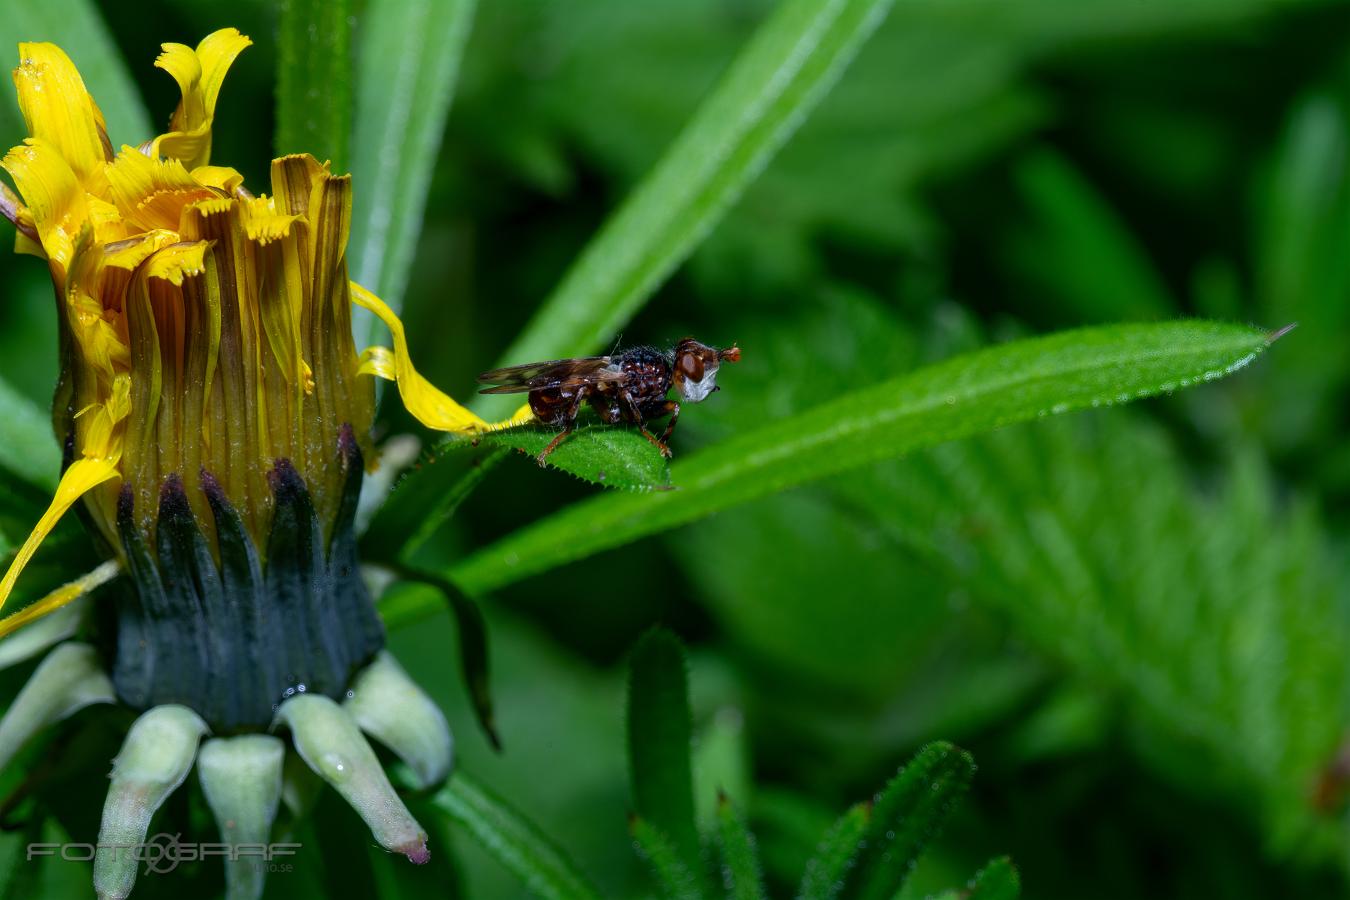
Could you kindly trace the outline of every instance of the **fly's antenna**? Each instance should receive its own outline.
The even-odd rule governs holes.
[[[735,362],[739,362],[741,358],[741,351],[737,344],[733,343],[733,345],[729,348],[718,351],[718,355],[719,361]]]
[[[615,354],[619,347],[623,337],[623,333],[621,331],[617,336],[609,354],[611,357]]]

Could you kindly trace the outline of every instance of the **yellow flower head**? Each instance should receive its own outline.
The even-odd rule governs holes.
[[[395,380],[411,413],[431,428],[471,434],[492,427],[426,382],[411,366],[401,323],[382,301],[348,281],[346,257],[353,184],[306,154],[274,160],[269,193],[250,194],[237,170],[211,164],[211,127],[224,76],[249,39],[231,28],[209,35],[196,48],[166,43],[156,64],[175,78],[183,96],[165,133],[137,147],[112,148],[101,113],[68,56],[51,43],[22,44],[14,78],[30,137],[2,159],[22,200],[0,186],[0,209],[18,228],[17,249],[47,260],[59,307],[61,371],[53,412],[54,429],[67,448],[67,466],[52,504],[0,583],[0,604],[45,535],[70,506],[83,496],[96,527],[121,556],[126,553],[118,519],[130,508],[142,541],[151,542],[166,484],[185,494],[198,527],[212,544],[215,525],[204,479],[233,506],[256,545],[263,547],[275,504],[279,459],[306,484],[318,521],[331,530],[346,484],[341,435],[350,434],[366,459],[374,400],[367,374]],[[358,355],[351,333],[350,303],[372,309],[391,329],[395,348],[374,347]]]

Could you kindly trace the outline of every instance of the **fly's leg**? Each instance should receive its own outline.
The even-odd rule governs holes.
[[[559,418],[564,429],[553,438],[551,442],[536,456],[536,462],[541,467],[545,467],[547,458],[572,432],[583,401],[589,392],[585,386],[579,388],[571,403],[564,413]]]
[[[620,396],[630,420],[637,424],[643,436],[659,450],[664,458],[669,459],[674,455],[664,442],[653,435],[645,428],[644,419],[636,403],[627,391],[622,391]]]
[[[679,403],[675,401],[666,401],[664,408],[665,414],[669,414],[670,418],[661,438],[661,443],[668,443],[673,433],[681,409]]]
[[[572,424],[570,423],[564,426],[564,430],[557,434],[552,440],[536,457],[536,461],[540,467],[545,467],[547,457],[572,433],[573,429]]]

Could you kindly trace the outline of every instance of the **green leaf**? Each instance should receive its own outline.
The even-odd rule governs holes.
[[[1093,322],[1155,319],[1175,314],[1177,306],[1142,246],[1102,195],[1067,159],[1044,147],[1028,154],[1016,165],[1015,180],[1032,214],[1030,225],[1015,228],[1009,236],[1005,251],[1016,269],[1024,270],[1037,289],[1032,294],[1048,294],[1060,314],[1076,322]]]
[[[501,743],[495,725],[489,678],[489,651],[486,627],[482,613],[477,604],[446,579],[399,566],[396,571],[402,578],[429,586],[441,594],[455,620],[459,638],[458,645],[462,676],[478,722],[494,749],[501,751]]]
[[[456,771],[433,799],[433,805],[467,830],[489,854],[520,879],[532,895],[549,900],[582,900],[599,897],[599,893],[550,839],[503,801],[461,771]]]
[[[17,63],[17,43],[22,42],[49,41],[61,47],[77,66],[85,84],[103,112],[111,141],[115,149],[125,143],[136,146],[154,136],[152,125],[134,81],[95,4],[89,0],[46,0],[40,3],[8,3],[0,22],[0,49],[5,71]],[[13,89],[0,92],[0,134],[5,148],[20,143],[27,133]]]
[[[639,854],[648,862],[661,890],[662,896],[670,900],[702,900],[706,895],[693,871],[669,838],[647,820],[635,815],[630,819],[630,831]]]
[[[1232,810],[1259,817],[1275,851],[1309,856],[1339,854],[1344,827],[1313,808],[1307,788],[1323,777],[1344,739],[1350,669],[1344,651],[1350,636],[1341,606],[1345,580],[1339,554],[1316,507],[1278,483],[1250,452],[1216,469],[1201,488],[1184,453],[1141,415],[1116,412],[1013,429],[920,453],[859,478],[837,479],[831,488],[859,520],[950,575],[952,589],[1006,617],[1024,641],[1082,682],[1104,692],[1111,709],[1124,709],[1150,728],[1134,749],[1151,768],[1194,793],[1224,798]]]
[[[716,511],[860,465],[1019,422],[1091,406],[1110,405],[1221,378],[1247,365],[1265,349],[1271,337],[1251,327],[1195,321],[1082,329],[1017,341],[963,355],[852,393],[800,414],[752,429],[671,465],[672,491],[647,494],[612,494],[588,499],[498,541],[453,567],[450,577],[471,593],[497,587],[548,569],[695,520]]]
[[[356,110],[351,148],[351,169],[356,187],[349,253],[351,277],[380,296],[394,309],[399,311],[416,247],[428,191],[474,11],[475,0],[370,0],[361,16],[356,45]],[[354,325],[359,338],[369,334],[375,319],[362,309]]]
[[[512,450],[526,457],[516,463],[535,465],[535,457],[559,434],[556,430],[527,426],[481,436],[472,440],[453,438],[442,442],[427,459],[398,483],[362,540],[363,559],[388,563],[407,561],[451,517],[459,505]],[[634,430],[607,426],[582,426],[562,442],[547,459],[547,467],[604,487],[643,491],[670,489],[669,463],[652,444]]]
[[[945,742],[935,742],[924,747],[886,786],[873,800],[871,821],[864,839],[865,846],[856,865],[846,878],[846,892],[863,900],[890,900],[902,886],[928,842],[940,833],[958,801],[968,788],[976,767],[968,753]],[[857,886],[857,894],[847,889],[847,885]]]
[[[937,895],[937,900],[1017,900],[1020,896],[1020,876],[1008,857],[999,857],[989,862],[972,880],[966,890],[949,890]]]
[[[722,862],[723,882],[730,900],[761,900],[767,896],[764,886],[754,838],[748,829],[743,816],[732,801],[723,794],[719,798],[717,814],[717,831]]]
[[[692,786],[691,749],[691,726],[685,653],[679,640],[671,632],[657,628],[642,636],[631,651],[627,705],[628,747],[632,794],[636,814],[668,837],[682,862],[692,872],[700,872],[700,842],[695,820]]]
[[[786,0],[769,16],[652,171],[609,220],[503,357],[506,362],[585,354],[610,341],[650,295],[689,254],[827,92],[890,7],[890,0]]]
[[[813,857],[808,861],[797,896],[802,900],[833,900],[842,889],[845,875],[849,872],[862,848],[862,843],[872,822],[872,808],[870,803],[858,803],[852,807],[831,826],[822,839]]]
[[[508,453],[504,448],[484,447],[477,453],[463,442],[448,442],[444,444],[450,452],[428,454],[402,477],[376,512],[361,540],[362,558],[369,561],[389,563],[408,561],[453,515],[460,505],[482,482],[485,477]]]
[[[310,153],[321,161],[330,160],[335,172],[346,172],[348,167],[348,143],[352,122],[350,27],[350,0],[283,0],[280,17],[275,148],[278,156],[295,153]]]
[[[546,466],[602,486],[642,491],[668,489],[670,484],[669,465],[658,449],[634,429],[597,425],[581,427],[564,439],[546,459]],[[521,427],[486,435],[478,440],[483,444],[515,450],[530,456],[530,463],[560,433],[553,429],[537,427]]]
[[[717,824],[720,804],[724,798],[744,808],[749,806],[752,788],[751,755],[746,733],[745,715],[739,708],[727,706],[717,710],[696,736],[691,760],[697,825],[701,832],[711,831]]]
[[[49,416],[12,388],[0,376],[0,421],[4,422],[4,440],[0,442],[0,469],[31,484],[53,491],[59,479],[61,458]]]

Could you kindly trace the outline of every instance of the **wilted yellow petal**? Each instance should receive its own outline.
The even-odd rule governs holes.
[[[0,608],[4,604],[20,574],[47,535],[53,530],[64,513],[85,493],[117,475],[115,460],[85,458],[74,462],[66,471],[59,484],[51,504],[17,554],[0,584]]]
[[[215,107],[225,75],[239,53],[251,44],[251,40],[232,27],[214,32],[203,39],[194,50],[180,44],[163,44],[163,52],[155,63],[174,77],[180,88],[182,99],[170,122],[170,130],[152,143],[151,155],[169,157],[180,160],[191,170],[209,164],[211,145],[211,128]]]
[[[208,165],[195,168],[191,171],[192,179],[203,185],[216,188],[233,197],[244,180],[242,174],[230,167]]]
[[[39,600],[0,620],[0,639],[6,636],[23,626],[61,608],[116,577],[122,570],[116,560],[108,560],[83,576],[58,588]]]
[[[102,123],[102,117],[71,60],[58,46],[48,43],[20,43],[20,65],[14,71],[14,79],[18,92],[19,103],[31,136],[48,142],[55,147],[82,181],[89,178],[111,157]]]
[[[357,372],[396,381],[404,406],[419,422],[432,429],[461,434],[478,434],[529,421],[528,407],[523,408],[526,415],[522,418],[520,412],[505,422],[489,423],[443,393],[418,373],[411,362],[403,325],[391,308],[376,296],[353,281],[351,285],[353,302],[375,314],[389,329],[395,345],[393,350],[381,347],[370,348],[362,354],[362,364]]]

